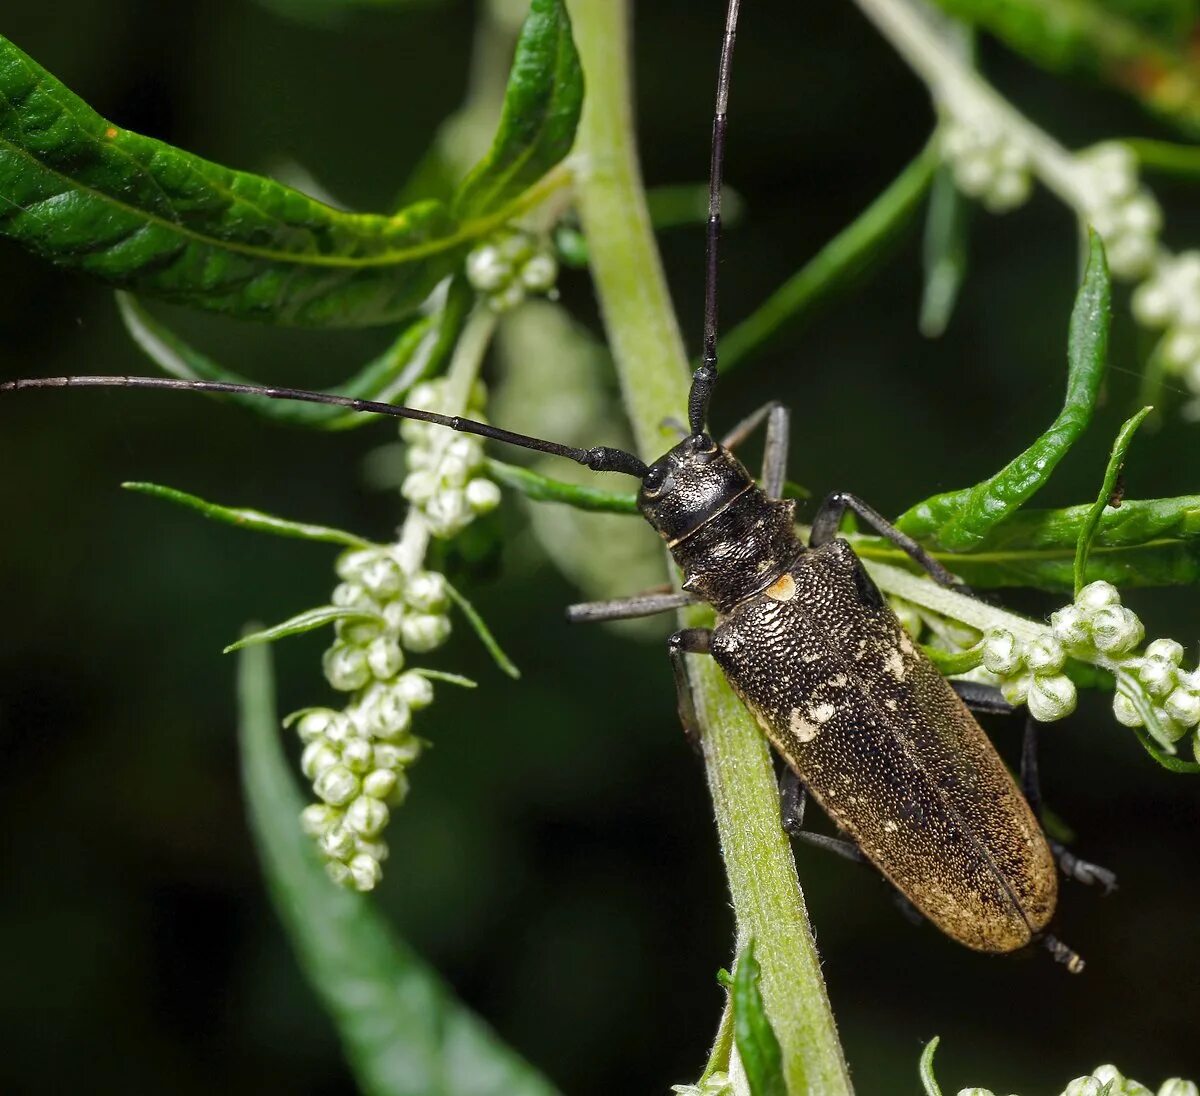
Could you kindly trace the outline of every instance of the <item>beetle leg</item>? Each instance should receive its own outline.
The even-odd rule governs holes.
[[[1070,973],[1075,974],[1081,973],[1085,967],[1085,963],[1081,956],[1070,948],[1056,937],[1050,934],[1045,934],[1040,939],[1041,945],[1047,949],[1056,961],[1065,965]]]
[[[1062,874],[1085,885],[1101,885],[1106,895],[1116,889],[1116,875],[1110,870],[1079,858],[1063,844],[1054,840],[1047,841]],[[1027,718],[1022,747],[1021,768],[1021,789],[1040,823],[1043,815],[1037,757],[1037,723],[1031,716]]]
[[[778,401],[770,401],[736,424],[720,443],[724,448],[733,450],[745,441],[765,420],[767,425],[762,477],[764,493],[770,498],[782,498],[787,466],[790,428],[790,411]]]
[[[668,640],[668,647],[676,688],[678,714],[686,736],[695,749],[700,750],[700,730],[688,679],[685,654],[711,654],[712,630],[704,628],[687,628],[675,632]]]
[[[656,592],[603,601],[579,603],[568,606],[566,611],[568,620],[573,623],[585,623],[646,617],[696,603],[698,599],[686,593],[660,593]]]
[[[837,536],[846,510],[851,510],[878,533],[905,552],[931,575],[938,584],[964,592],[970,592],[963,583],[914,540],[896,528],[874,509],[852,494],[834,491],[823,501],[813,520],[809,541],[811,547],[819,547],[834,540]]]
[[[977,682],[964,680],[950,680],[951,686],[969,708],[985,713],[1010,715],[1015,713],[1016,708],[1006,700],[998,688]]]
[[[790,767],[785,765],[779,784],[781,808],[781,825],[789,837],[798,838],[813,846],[821,848],[857,862],[866,862],[866,858],[856,844],[848,840],[824,835],[805,830],[803,824],[807,800],[807,791],[799,776]]]

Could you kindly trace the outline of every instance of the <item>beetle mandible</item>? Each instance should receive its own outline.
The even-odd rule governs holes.
[[[835,492],[820,505],[806,546],[796,537],[794,503],[782,498],[790,416],[775,402],[748,417],[717,443],[706,430],[707,411],[717,374],[717,267],[720,233],[720,202],[730,70],[740,0],[729,0],[722,46],[712,143],[706,259],[703,358],[691,381],[685,438],[649,466],[632,453],[606,446],[580,449],[455,416],[302,390],[142,377],[85,376],[16,380],[0,384],[0,392],[31,388],[111,386],[242,394],[336,405],[363,412],[414,419],[577,461],[595,471],[624,473],[639,478],[638,508],[665,542],[684,576],[681,591],[571,607],[569,616],[579,621],[641,616],[668,611],[698,600],[712,604],[718,616],[714,629],[680,629],[668,640],[682,720],[689,734],[698,734],[687,678],[687,655],[711,655],[785,761],[784,822],[799,831],[806,794],[816,799],[849,840],[807,835],[811,840],[873,863],[922,914],[955,940],[983,952],[1009,953],[1040,939],[1071,971],[1082,970],[1082,959],[1046,931],[1056,906],[1058,865],[1077,879],[1111,886],[1111,875],[1051,844],[1039,826],[1031,731],[1027,731],[1025,795],[1019,788],[965,703],[995,710],[1007,707],[994,691],[953,687],[909,637],[838,529],[847,509],[910,555],[940,583],[964,589],[950,572],[856,496]],[[761,487],[732,453],[743,440],[765,425],[766,451]]]

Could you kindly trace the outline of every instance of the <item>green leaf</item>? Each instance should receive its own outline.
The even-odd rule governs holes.
[[[281,746],[268,649],[248,648],[240,657],[239,688],[243,787],[251,823],[273,903],[305,973],[337,1029],[360,1090],[370,1096],[550,1096],[555,1090],[454,997],[444,984],[390,928],[370,899],[332,886],[321,867],[311,841],[301,830],[297,819],[303,806]]]
[[[971,204],[965,200],[954,181],[951,169],[944,165],[938,168],[932,183],[926,220],[922,254],[925,276],[918,324],[920,332],[926,337],[937,338],[945,332],[954,309],[967,269],[968,224]]]
[[[492,148],[461,184],[452,206],[460,217],[479,217],[504,207],[532,186],[570,151],[579,121],[583,97],[583,75],[571,31],[570,20],[562,0],[534,0],[519,36],[498,130]]]
[[[1200,180],[1200,147],[1193,144],[1182,144],[1166,141],[1138,138],[1127,138],[1120,142],[1131,149],[1143,169],[1187,181]]]
[[[982,661],[982,646],[977,646],[962,651],[952,652],[940,648],[922,644],[922,650],[944,676],[950,676],[966,673],[978,667]]]
[[[447,583],[447,591],[451,598],[457,605],[497,665],[505,674],[514,679],[519,679],[521,675],[519,670],[503,651],[488,627],[470,602],[453,586]]]
[[[804,266],[778,288],[757,310],[722,337],[719,346],[720,370],[728,372],[766,344],[785,326],[793,326],[860,281],[879,261],[913,218],[932,179],[937,161],[935,149],[929,144],[873,202]]]
[[[751,939],[740,954],[735,968],[732,987],[734,1038],[740,1060],[745,1071],[751,1096],[787,1096],[787,1088],[782,1069],[782,1053],[778,1040],[766,1014],[759,987],[761,972],[754,955],[754,945]]]
[[[1200,773],[1200,762],[1188,762],[1168,753],[1156,744],[1143,727],[1132,728],[1139,742],[1150,756],[1162,767],[1170,771],[1183,774],[1193,774]]]
[[[125,489],[165,500],[196,510],[207,518],[253,531],[269,533],[285,537],[364,548],[377,547],[373,543],[354,534],[324,526],[288,521],[254,509],[225,507],[208,502],[198,497],[173,488],[146,482],[124,482],[121,486]]]
[[[933,1065],[934,1056],[941,1037],[934,1036],[923,1050],[919,1063],[919,1074],[926,1096],[943,1096],[934,1074]]]
[[[709,184],[701,183],[663,185],[646,188],[646,203],[651,225],[655,231],[663,231],[679,227],[705,224],[708,216]],[[737,225],[744,212],[744,202],[740,194],[728,186],[723,186],[721,192],[721,211],[722,229]]]
[[[521,493],[534,501],[561,503],[581,510],[629,514],[638,513],[635,493],[612,492],[597,488],[577,485],[554,479],[525,468],[489,458],[487,464],[489,475],[498,482]]]
[[[511,165],[487,212],[460,219],[443,202],[421,201],[391,215],[343,213],[267,178],[226,168],[174,147],[112,125],[6,39],[0,38],[0,231],[53,263],[89,273],[136,293],[214,311],[278,323],[336,327],[392,323],[404,318],[461,262],[471,244],[538,202],[563,179],[542,180],[553,152],[566,152],[561,142],[530,147],[517,166]],[[522,72],[523,83],[534,87],[539,74],[531,69]],[[555,73],[542,73],[543,83],[554,81]],[[514,148],[512,132],[502,144]]]
[[[302,612],[275,626],[245,635],[240,639],[224,648],[226,654],[254,645],[270,643],[280,639],[309,632],[340,620],[382,620],[377,613],[351,608],[331,606],[323,606]]]
[[[1114,442],[1100,491],[1094,504],[1089,508],[1078,538],[1074,567],[1074,593],[1076,598],[1086,582],[1088,556],[1098,524],[1114,492],[1125,461],[1125,455],[1136,431],[1154,408],[1146,406],[1124,423]]]
[[[1090,256],[1071,316],[1068,349],[1069,372],[1065,405],[1053,424],[1037,441],[994,476],[973,487],[936,495],[909,509],[895,524],[909,535],[939,547],[957,551],[969,551],[981,545],[990,531],[1019,509],[1044,484],[1056,466],[1090,422],[1105,367],[1111,307],[1111,287],[1101,238],[1089,229]]]
[[[410,671],[430,680],[435,680],[465,688],[472,689],[477,688],[477,682],[464,676],[444,671],[420,667],[414,667]]]

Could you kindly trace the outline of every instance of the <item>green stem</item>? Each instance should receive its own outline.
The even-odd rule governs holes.
[[[592,269],[628,412],[640,452],[654,458],[675,441],[663,418],[679,415],[687,404],[687,362],[653,239],[633,140],[627,5],[616,0],[572,0],[569,4],[588,85],[576,167],[581,213],[591,250]],[[761,987],[766,1009],[783,1048],[788,1087],[792,1095],[850,1093],[851,1089],[788,841],[779,823],[778,797],[768,750],[762,734],[711,660],[694,659],[690,670],[714,809],[737,922],[738,950],[753,936],[763,973]]]

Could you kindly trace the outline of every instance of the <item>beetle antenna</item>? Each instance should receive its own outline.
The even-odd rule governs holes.
[[[740,0],[729,0],[721,52],[713,127],[710,166],[709,207],[707,224],[703,347],[702,362],[693,375],[688,410],[690,430],[694,436],[704,430],[708,406],[717,376],[717,284],[719,247],[721,228],[721,195],[730,75]]]
[[[352,411],[432,423],[455,431],[473,434],[512,445],[570,459],[598,472],[617,472],[641,478],[647,473],[647,466],[633,454],[619,448],[599,446],[583,449],[529,436],[458,416],[448,416],[425,410],[301,389],[268,387],[234,383],[131,376],[73,376],[11,380],[0,384],[0,393],[28,389],[78,387],[116,387],[259,396],[264,398],[340,406]]]

